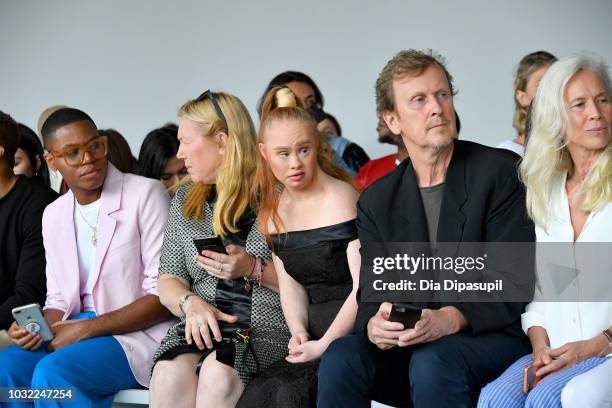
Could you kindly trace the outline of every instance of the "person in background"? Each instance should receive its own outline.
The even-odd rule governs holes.
[[[65,193],[67,191],[67,187],[66,183],[64,183],[60,173],[49,168],[48,168],[50,187],[57,192],[61,194]],[[39,116],[37,123],[37,133],[39,140],[43,141],[42,132],[42,127],[47,118],[53,113],[57,110],[68,107],[64,105],[53,105],[44,110]]]
[[[179,182],[187,173],[183,160],[176,157],[179,148],[178,131],[178,126],[172,123],[168,123],[162,127],[150,131],[146,136],[141,146],[138,159],[138,174],[145,177],[160,180],[168,190]]]
[[[309,111],[312,106],[317,106],[323,110],[324,104],[324,99],[320,90],[311,77],[301,72],[295,71],[285,71],[275,76],[269,83],[257,104],[257,112],[261,118],[262,112],[262,108],[265,97],[272,88],[279,86],[288,86],[301,102],[304,108]]]
[[[327,137],[342,136],[342,129],[340,124],[334,116],[326,112],[323,112],[324,116],[324,119],[317,123],[317,128],[323,136]]]
[[[326,114],[323,110],[324,106],[324,101],[322,93],[311,77],[301,72],[295,71],[285,71],[273,78],[268,85],[257,105],[257,110],[261,118],[262,105],[265,95],[273,88],[279,86],[286,86],[294,93],[301,102],[303,106],[313,117],[317,123],[326,120]],[[334,161],[342,168],[348,171],[351,176],[355,177],[360,166],[364,161],[364,154],[366,158],[367,156],[362,148],[345,138],[341,137],[335,141],[336,147],[341,148],[345,148],[350,145],[355,145],[355,147],[350,149],[346,152],[343,150],[337,151],[332,142],[332,138],[328,136],[327,140],[330,146],[326,146],[324,150],[331,148],[334,154],[332,156]],[[349,157],[348,161],[344,159],[345,155]],[[342,129],[336,129],[339,133]],[[350,161],[354,165],[349,165]],[[341,136],[337,134],[335,136]]]
[[[15,155],[15,166],[13,170],[16,175],[23,175],[27,177],[35,177],[49,187],[50,184],[48,167],[44,158],[44,150],[40,140],[33,130],[22,124],[18,123],[20,135],[19,142],[19,147]]]
[[[595,286],[609,297],[612,292],[612,279],[608,279],[612,266],[610,251],[612,239],[612,85],[606,64],[593,58],[579,55],[560,59],[548,69],[541,81],[532,106],[532,126],[528,148],[520,167],[520,173],[527,190],[526,202],[530,217],[534,220],[536,236],[543,249],[538,251],[538,285],[534,298],[522,316],[522,328],[530,338],[532,352],[520,358],[496,380],[486,386],[481,393],[478,407],[534,407],[594,408],[612,406],[612,302],[605,302],[587,288]],[[547,276],[550,263],[578,269],[580,273],[572,284],[563,281],[563,276],[556,271]],[[523,392],[523,369],[528,364],[534,364],[536,385],[526,396]],[[607,278],[589,282],[589,267],[593,267],[593,246],[608,256],[597,257],[594,267],[606,272]],[[562,254],[546,250],[546,243],[571,243],[571,249]],[[580,288],[562,301],[554,301],[560,298],[553,290],[560,287],[575,288]]]
[[[354,177],[362,166],[370,160],[368,156],[360,146],[353,142],[343,137],[340,125],[334,116],[315,107],[311,107],[311,112],[317,122],[317,128],[338,155],[340,155],[353,174],[350,174]]]
[[[517,136],[512,140],[507,140],[497,145],[496,148],[503,148],[514,152],[523,157],[525,148],[526,134],[525,126],[529,107],[536,93],[540,81],[547,70],[557,59],[555,56],[545,51],[537,51],[524,56],[521,60],[517,69],[514,82],[514,92],[515,110],[513,120],[513,125],[517,132]]]
[[[399,135],[393,134],[389,129],[380,113],[377,113],[378,120],[376,128],[379,143],[385,143],[393,145],[397,147],[397,152],[380,158],[371,160],[361,167],[355,179],[355,182],[359,190],[363,191],[376,180],[394,170],[408,155],[400,134]]]
[[[98,129],[99,134],[108,138],[108,159],[117,169],[123,173],[129,173],[136,174],[137,170],[137,160],[132,154],[130,147],[126,139],[119,132],[114,129]]]
[[[41,222],[43,212],[46,206],[57,198],[57,194],[37,179],[16,175],[13,170],[21,133],[17,123],[7,114],[0,112],[0,350],[11,343],[6,331],[14,320],[11,312],[13,308],[33,303],[43,304],[46,295],[45,264],[45,254],[43,244]]]

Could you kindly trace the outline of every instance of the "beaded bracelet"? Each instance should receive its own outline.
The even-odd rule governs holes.
[[[257,282],[258,286],[261,286],[263,281],[263,275],[266,264],[264,260],[258,257],[254,257],[255,259],[252,269],[248,276],[244,276],[245,284],[245,289],[248,293],[252,288],[252,283]],[[251,277],[256,269],[258,272],[257,277],[252,280]]]
[[[608,329],[604,330],[603,333],[604,335],[608,341],[608,345],[611,349],[612,347],[612,330]]]
[[[265,260],[261,259],[262,258],[257,258],[259,262],[259,268],[258,282],[258,286],[261,286],[263,282],[263,277],[266,264]]]
[[[246,292],[250,292],[251,288],[252,288],[251,281],[250,279],[253,274],[254,273],[257,261],[257,257],[254,257],[254,258],[251,270],[249,274],[242,277],[245,281],[245,283],[244,287]]]

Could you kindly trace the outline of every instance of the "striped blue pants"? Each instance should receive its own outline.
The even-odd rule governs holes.
[[[526,395],[522,392],[524,366],[533,362],[533,356],[529,354],[516,361],[498,378],[483,388],[480,395],[478,403],[478,408],[554,408],[561,408],[561,394],[566,384],[573,378],[607,361],[608,357],[597,357],[584,360],[575,366],[559,372],[550,376],[541,382]],[[588,393],[588,389],[583,391]]]

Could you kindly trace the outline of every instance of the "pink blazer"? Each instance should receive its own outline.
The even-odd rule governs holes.
[[[160,182],[131,174],[123,174],[109,163],[101,197],[96,255],[96,266],[93,271],[96,276],[92,294],[97,315],[114,311],[131,303],[147,294],[158,295],[157,282],[160,255],[169,207],[169,197]],[[68,192],[47,207],[43,215],[43,238],[46,255],[47,296],[44,308],[64,311],[63,320],[81,311],[79,268],[74,223],[74,194]],[[144,386],[149,384],[153,355],[172,322],[168,321],[155,325],[144,330],[115,336],[124,350],[133,373],[138,382]]]

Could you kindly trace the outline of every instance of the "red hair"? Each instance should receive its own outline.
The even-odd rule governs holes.
[[[261,122],[257,142],[262,143],[267,129],[274,123],[286,121],[299,122],[308,126],[315,136],[317,155],[317,162],[321,170],[332,177],[346,182],[355,187],[354,183],[350,175],[333,161],[333,151],[331,147],[317,129],[317,124],[312,117],[304,108],[289,88],[285,87],[274,87],[265,95],[262,107]],[[271,242],[268,225],[271,220],[276,232],[283,231],[284,226],[278,214],[278,208],[283,186],[275,177],[260,150],[257,155],[257,168],[254,180],[254,191],[258,198],[258,208],[259,228],[268,241]]]

